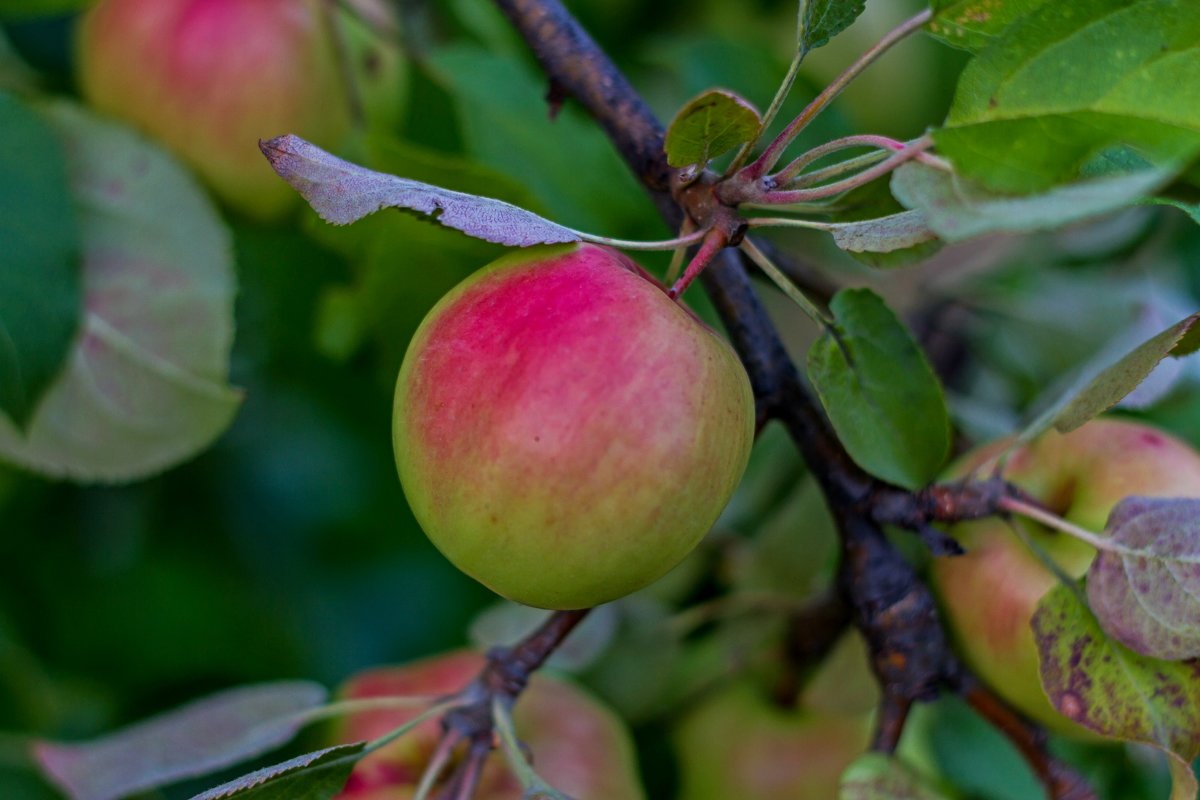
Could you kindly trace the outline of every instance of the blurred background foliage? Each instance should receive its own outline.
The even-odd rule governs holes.
[[[201,455],[160,475],[121,486],[80,486],[0,465],[0,798],[34,800],[57,796],[23,765],[21,736],[90,736],[223,686],[279,678],[307,676],[334,686],[358,669],[460,646],[515,637],[531,622],[451,567],[425,539],[408,511],[395,476],[389,432],[393,381],[409,337],[428,308],[449,288],[501,250],[397,212],[335,230],[300,208],[284,221],[266,226],[223,212],[233,236],[238,288],[230,382],[246,394],[231,428]],[[1175,211],[1142,209],[1096,225],[1020,239],[992,237],[944,249],[917,267],[885,273],[857,264],[816,235],[779,235],[780,247],[837,282],[875,284],[925,336],[946,379],[964,440],[1003,434],[1076,364],[1100,351],[1120,330],[1156,331],[1196,306],[1200,234]],[[547,88],[522,44],[487,0],[401,1],[408,68],[406,112],[396,129],[361,131],[344,152],[381,170],[518,203],[571,226],[626,239],[670,236],[603,136],[569,101],[552,121],[543,100]],[[820,501],[781,431],[767,429],[740,492],[704,546],[663,582],[595,617],[571,667],[634,722],[650,797],[670,797],[676,781],[666,730],[690,697],[738,666],[750,665],[779,633],[769,614],[680,618],[678,607],[732,590],[797,601],[828,585],[835,545]],[[791,58],[795,5],[793,0],[570,0],[573,9],[665,120],[701,89],[723,85],[765,107]],[[919,37],[900,46],[804,135],[808,145],[855,131],[909,138],[941,120],[965,55]],[[964,788],[964,797],[1015,800],[1038,794],[1015,752],[955,700],[923,710],[908,737],[914,759]],[[72,41],[81,0],[0,0],[0,87],[53,96],[78,96]],[[848,32],[811,57],[779,121],[786,121],[855,55],[918,5],[907,2],[875,2]],[[1161,767],[1138,750],[1070,747],[1112,798],[1165,797]],[[1187,365],[1184,376],[1145,414],[1200,445],[1200,390]],[[813,332],[801,316],[764,285],[771,307],[798,354]],[[688,297],[711,320],[700,292]],[[643,259],[661,272],[667,256]],[[188,797],[189,785],[166,794]]]

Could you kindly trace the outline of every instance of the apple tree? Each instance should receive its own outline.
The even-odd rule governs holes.
[[[0,796],[17,798],[251,800],[524,800],[990,798],[1197,798],[1200,714],[1200,371],[1187,357],[1200,347],[1200,14],[1190,0],[783,0],[640,3],[630,0],[4,0],[0,7],[0,713]]]

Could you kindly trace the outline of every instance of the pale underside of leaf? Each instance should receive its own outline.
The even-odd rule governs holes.
[[[1200,498],[1169,499],[1132,497],[1121,501],[1112,511],[1107,527],[1113,550],[1102,550],[1088,571],[1087,590],[1090,606],[1106,633],[1142,655],[1169,660],[1181,660],[1200,657]]]
[[[922,211],[930,228],[940,237],[948,241],[959,241],[992,232],[1028,232],[1062,226],[1121,209],[1154,192],[1170,180],[1171,169],[1150,170],[1083,181],[1055,188],[1043,194],[1023,196],[1000,195],[986,190],[966,178],[919,163],[911,162],[896,169],[891,184],[894,195],[905,207]]]
[[[373,171],[343,160],[296,136],[289,134],[261,143],[260,147],[277,173],[300,193],[321,217],[332,224],[346,225],[386,208],[398,208],[428,215],[438,223],[489,242],[519,247],[581,241],[576,232],[506,202],[453,191],[412,180]]]
[[[328,695],[322,686],[305,681],[236,688],[204,699],[89,742],[74,744],[46,742],[35,746],[36,759],[73,800],[112,800],[215,770],[264,753],[290,740],[300,725],[287,719],[292,714],[318,706]]]
[[[66,103],[47,107],[46,116],[66,143],[73,194],[79,214],[83,248],[84,311],[80,331],[62,371],[48,389],[24,433],[0,414],[0,455],[18,464],[52,475],[87,481],[123,481],[139,478],[177,463],[212,442],[231,422],[242,396],[226,383],[233,332],[234,273],[231,236],[214,208],[191,176],[166,154],[118,125],[100,120]]]
[[[937,236],[927,223],[922,211],[910,210],[878,218],[846,223],[831,223],[827,228],[839,248],[853,252],[869,252],[882,253],[891,252],[934,240]]]

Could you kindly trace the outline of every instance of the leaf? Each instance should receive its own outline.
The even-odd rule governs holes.
[[[1142,203],[1149,205],[1159,205],[1173,207],[1182,211],[1188,215],[1195,222],[1200,225],[1200,202],[1189,202],[1184,200],[1168,197],[1154,197],[1143,200]]]
[[[933,0],[931,5],[935,15],[928,25],[929,32],[947,44],[974,52],[983,48],[999,35],[1014,21],[1027,15],[1044,4],[1048,0]]]
[[[0,19],[25,19],[42,16],[59,15],[81,11],[95,0],[5,0],[0,5]]]
[[[931,241],[937,238],[926,221],[923,212],[916,209],[878,218],[854,222],[830,224],[828,228],[835,243],[841,249],[854,252],[888,253]]]
[[[1200,659],[1200,498],[1175,499],[1127,497],[1115,506],[1105,527],[1114,550],[1102,549],[1088,571],[1087,592],[1090,605],[1105,632],[1139,654],[1167,660]]]
[[[191,800],[226,800],[231,797],[246,800],[329,800],[339,793],[345,785],[357,759],[364,749],[366,742],[335,746],[303,755],[278,764],[261,769],[194,796]]]
[[[238,688],[222,692],[86,743],[72,744],[44,742],[35,746],[36,761],[73,800],[113,800],[190,777],[202,775],[267,752],[291,739],[301,725],[287,717],[325,702],[327,692],[320,685],[307,682],[285,682]]]
[[[669,164],[673,167],[683,167],[695,164],[704,164],[732,149],[753,140],[760,130],[761,116],[748,101],[728,90],[711,89],[687,102],[672,121],[667,132],[664,145]]]
[[[946,800],[944,795],[929,788],[920,777],[899,760],[881,753],[866,753],[855,760],[842,775],[839,789],[838,800]]]
[[[33,111],[8,94],[0,93],[0,173],[6,177],[0,183],[0,412],[22,429],[28,422],[40,398],[63,365],[78,325],[81,310],[79,233],[69,190],[65,155],[52,130]]]
[[[829,306],[834,315],[833,334],[826,332],[814,343],[808,354],[808,374],[837,434],[854,461],[870,473],[907,489],[922,487],[938,473],[950,450],[950,428],[945,400],[940,383],[911,334],[877,295],[866,289],[846,289],[836,293]]]
[[[233,331],[234,275],[230,233],[195,180],[169,156],[121,126],[96,118],[74,106],[62,103],[46,107],[44,115],[64,144],[83,246],[84,315],[81,330],[62,372],[47,391],[24,435],[0,414],[0,456],[39,472],[87,481],[123,481],[146,476],[181,461],[209,444],[229,425],[242,397],[226,384]]]
[[[1073,586],[1059,585],[1042,598],[1031,620],[1039,654],[1042,683],[1051,702],[1058,711],[1083,726],[1101,735],[1153,745],[1167,753],[1173,781],[1172,800],[1194,800],[1199,787],[1189,765],[1200,753],[1200,662],[1166,662],[1143,656],[1108,638]]]
[[[826,44],[835,36],[851,25],[865,9],[865,0],[802,0],[798,18],[799,51],[805,54]]]
[[[1020,435],[1021,441],[1029,441],[1052,426],[1062,433],[1070,432],[1116,404],[1138,387],[1166,356],[1183,357],[1195,351],[1200,345],[1200,328],[1195,327],[1200,320],[1200,312],[1196,312],[1151,338],[1093,376],[1077,383],[1083,388],[1069,391],[1026,428]]]
[[[486,241],[520,247],[542,244],[575,242],[581,240],[575,232],[528,211],[501,201],[448,190],[427,184],[373,171],[347,162],[296,136],[289,134],[259,144],[262,150],[277,173],[302,195],[324,220],[337,225],[349,224],[385,208],[402,208],[431,216],[438,223]]]
[[[891,184],[894,195],[905,207],[922,211],[931,229],[946,241],[958,241],[996,231],[1025,232],[1059,227],[1123,208],[1142,199],[1167,183],[1172,175],[1169,170],[1148,170],[1081,181],[1052,189],[1042,194],[1022,196],[1002,195],[987,190],[969,179],[923,164],[910,162],[895,170]]]
[[[1085,176],[1099,155],[1113,148],[1123,148],[1156,165],[1184,163],[1200,151],[1200,19],[1193,0],[1075,0],[1069,3],[1047,2],[1012,24],[964,68],[945,127],[934,134],[938,151],[952,160],[958,170],[994,190],[1021,193],[1038,191]]]

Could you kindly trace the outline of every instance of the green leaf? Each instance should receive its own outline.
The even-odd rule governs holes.
[[[851,25],[865,9],[865,0],[801,0],[798,21],[799,51],[804,54],[827,44],[831,39]]]
[[[1113,148],[1131,149],[1153,164],[1181,164],[1200,151],[1200,22],[1193,0],[1076,0],[1070,3],[1049,2],[1014,23],[973,59],[962,73],[945,128],[934,133],[938,150],[952,160],[958,170],[995,190],[1020,193],[1037,191],[1086,176],[1099,155]]]
[[[923,779],[899,760],[881,753],[867,753],[855,760],[843,774],[839,789],[838,800],[945,800],[946,796],[925,785]]]
[[[233,331],[234,272],[230,234],[208,199],[188,172],[162,151],[119,126],[64,103],[47,107],[45,115],[68,153],[68,171],[82,235],[85,306],[82,329],[63,372],[43,398],[24,435],[0,414],[0,456],[33,470],[86,481],[124,481],[146,476],[179,462],[211,443],[230,423],[242,396],[226,384]]]
[[[0,20],[12,20],[27,19],[42,16],[60,15],[80,11],[91,5],[96,0],[4,0],[0,5]]]
[[[1199,787],[1189,765],[1200,753],[1200,661],[1171,662],[1145,657],[1109,639],[1073,586],[1060,585],[1048,592],[1039,603],[1032,622],[1039,655],[1042,683],[1053,706],[1070,719],[1101,735],[1153,745],[1166,752],[1173,779],[1172,800],[1194,800]]]
[[[286,682],[238,688],[222,692],[92,741],[81,743],[40,743],[35,750],[38,763],[73,800],[115,800],[189,777],[199,776],[267,752],[293,738],[301,723],[289,717],[298,712],[313,708],[325,700],[327,693],[321,685],[305,682]]]
[[[931,5],[935,15],[928,25],[929,32],[947,44],[974,52],[986,46],[1016,20],[1029,14],[1044,4],[1048,0],[933,0]]]
[[[1126,207],[1151,194],[1170,180],[1171,170],[1154,169],[1081,181],[1052,189],[1041,194],[1017,196],[999,194],[985,189],[970,179],[920,163],[907,163],[896,170],[891,181],[892,192],[904,206],[923,212],[931,229],[946,241],[958,241],[995,231],[1026,232],[1059,227]]]
[[[835,317],[832,332],[825,332],[808,353],[808,374],[839,438],[855,462],[874,475],[911,490],[924,485],[937,475],[950,450],[950,428],[943,390],[928,361],[906,328],[876,294],[866,289],[839,290],[829,305]]]
[[[1072,431],[1110,408],[1128,395],[1147,378],[1156,366],[1167,356],[1182,357],[1193,353],[1200,345],[1200,312],[1196,312],[1152,337],[1127,353],[1115,362],[1094,372],[1088,368],[1075,384],[1076,388],[1069,390],[1031,423],[1020,435],[1021,441],[1030,441],[1052,426],[1063,434]]]
[[[79,233],[70,196],[65,155],[52,130],[34,112],[8,94],[0,93],[0,173],[5,177],[0,183],[0,414],[6,414],[20,429],[25,427],[41,397],[63,365],[78,325],[81,307]]]
[[[1186,214],[1196,223],[1200,225],[1200,202],[1191,202],[1175,198],[1167,197],[1153,197],[1142,201],[1143,204],[1152,205],[1159,205],[1173,207],[1182,211]]]
[[[665,138],[665,149],[670,165],[677,168],[697,164],[702,165],[732,149],[753,140],[761,124],[761,117],[756,109],[742,97],[724,89],[711,89],[692,99],[679,111],[670,125]]]
[[[236,797],[245,800],[329,800],[339,793],[346,783],[357,759],[365,746],[365,742],[332,747],[306,754],[254,772],[195,796],[190,800],[231,800]]]

